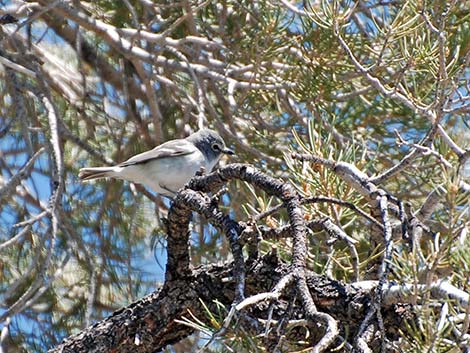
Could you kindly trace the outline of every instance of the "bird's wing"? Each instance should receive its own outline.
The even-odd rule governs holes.
[[[120,167],[144,163],[157,159],[179,156],[190,154],[196,152],[197,148],[190,142],[183,139],[175,140],[168,141],[158,146],[151,150],[138,154],[123,162],[117,165]]]

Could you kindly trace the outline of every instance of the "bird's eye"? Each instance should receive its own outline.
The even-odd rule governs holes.
[[[219,144],[215,143],[212,145],[212,149],[215,151],[221,151],[221,146],[220,148]]]

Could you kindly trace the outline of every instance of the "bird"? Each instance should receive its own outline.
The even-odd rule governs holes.
[[[172,199],[182,187],[197,173],[201,171],[210,172],[218,162],[222,155],[234,155],[234,151],[226,146],[224,141],[217,132],[210,129],[202,129],[185,138],[170,140],[148,151],[136,155],[123,162],[113,166],[93,167],[79,169],[79,176],[80,180],[86,180],[110,177],[129,181],[135,183],[144,184],[157,193]]]

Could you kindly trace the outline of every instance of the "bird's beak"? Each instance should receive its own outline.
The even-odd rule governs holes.
[[[236,153],[231,149],[227,148],[223,148],[225,149],[222,149],[222,153],[229,155],[233,155]]]

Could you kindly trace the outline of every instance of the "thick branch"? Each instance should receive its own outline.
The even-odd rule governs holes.
[[[174,321],[188,315],[188,311],[203,321],[205,316],[200,300],[211,308],[214,300],[228,306],[233,302],[234,282],[226,279],[232,277],[232,263],[222,265],[206,265],[195,269],[193,278],[188,281],[174,281],[172,285],[155,292],[116,312],[106,319],[67,339],[48,353],[77,353],[84,352],[145,353],[158,351],[190,334],[193,330]],[[319,309],[341,322],[342,326],[356,327],[364,315],[378,282],[369,282],[369,287],[348,285],[317,275],[310,271],[306,271],[306,282],[309,290]],[[247,295],[271,292],[277,283],[289,273],[290,268],[287,264],[281,263],[275,255],[268,254],[247,271]],[[254,308],[259,319],[267,320],[269,310],[265,305]],[[278,320],[284,316],[285,305],[277,303],[272,318]],[[296,313],[302,317],[303,307],[295,306]],[[354,311],[344,311],[346,307],[355,307]],[[398,327],[387,326],[388,330],[392,331]]]

